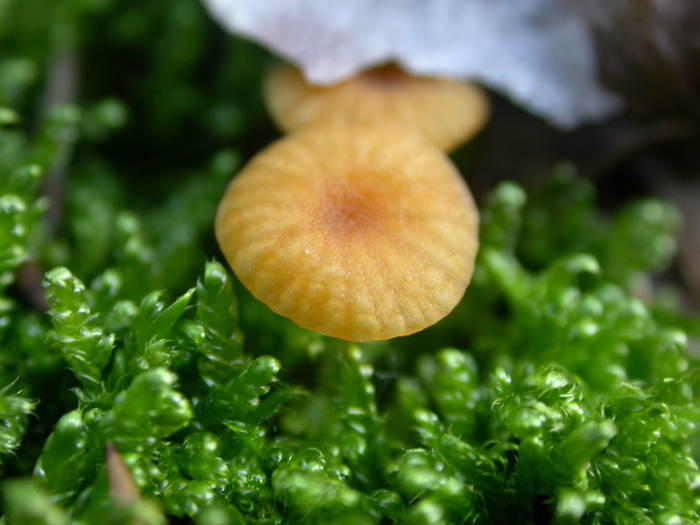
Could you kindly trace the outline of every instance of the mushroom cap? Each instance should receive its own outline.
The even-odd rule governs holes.
[[[290,131],[309,124],[338,123],[385,123],[392,122],[410,127],[422,133],[441,149],[450,151],[469,139],[485,125],[490,112],[489,98],[479,86],[465,82],[436,78],[411,76],[396,66],[388,65],[368,70],[351,79],[329,87],[315,86],[307,83],[300,71],[290,66],[280,66],[271,70],[265,80],[264,93],[267,106],[273,119],[281,130]]]
[[[417,332],[445,317],[461,299],[471,278],[478,245],[478,213],[465,182],[448,158],[418,133],[391,126],[369,125],[327,125],[307,127],[283,138],[256,155],[231,182],[216,214],[216,237],[224,255],[243,285],[274,311],[293,320],[302,327],[345,340],[358,341],[382,340]]]

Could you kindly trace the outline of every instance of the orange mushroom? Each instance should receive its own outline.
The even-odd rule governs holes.
[[[270,71],[264,84],[264,93],[267,106],[275,123],[284,131],[290,131],[309,124],[336,123],[380,123],[391,122],[412,128],[423,134],[443,151],[450,151],[469,139],[483,127],[489,115],[489,102],[484,90],[473,84],[443,79],[411,76],[396,66],[388,65],[366,71],[351,79],[329,87],[314,86],[307,83],[300,71],[290,66],[281,66]]]
[[[274,311],[295,321],[300,326],[342,339],[357,341],[381,340],[413,333],[430,326],[448,314],[460,300],[471,278],[477,247],[478,213],[465,182],[447,157],[420,134],[395,127],[375,125],[328,125],[307,127],[285,137],[255,156],[229,186],[216,215],[216,236],[224,255],[243,285]]]

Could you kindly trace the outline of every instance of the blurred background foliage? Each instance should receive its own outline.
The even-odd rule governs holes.
[[[223,266],[213,236],[212,219],[225,186],[244,161],[278,136],[261,106],[261,76],[274,58],[255,46],[221,33],[196,0],[0,0],[0,433],[5,521],[12,523],[380,523],[698,523],[700,506],[698,357],[694,351],[700,323],[682,308],[686,296],[671,268],[681,219],[674,207],[636,191],[605,193],[618,185],[580,178],[571,164],[557,164],[568,149],[548,150],[549,160],[536,178],[504,183],[489,159],[504,115],[518,110],[499,100],[493,127],[454,155],[468,182],[474,176],[482,209],[481,249],[473,282],[463,302],[442,323],[412,337],[354,346],[300,329],[252,299]]]

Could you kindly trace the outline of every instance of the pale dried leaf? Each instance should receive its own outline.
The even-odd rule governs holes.
[[[572,128],[585,122],[603,119],[621,106],[619,100],[599,85],[590,37],[580,16],[563,0],[345,0],[339,3],[312,0],[202,0],[215,18],[231,31],[257,41],[301,68],[309,81],[319,84],[335,83],[371,66],[394,60],[414,74],[472,79],[506,95],[527,109],[562,128]]]

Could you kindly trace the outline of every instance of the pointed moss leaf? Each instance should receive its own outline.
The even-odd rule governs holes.
[[[366,484],[379,475],[378,462],[387,441],[381,431],[382,419],[378,412],[373,381],[374,368],[364,360],[360,346],[342,344],[331,348],[325,353],[320,374],[324,383],[324,392],[321,402],[317,405],[309,404],[309,421],[300,422],[307,425],[306,432],[317,437],[318,441],[327,445],[327,450],[332,451],[350,465],[358,482]]]
[[[195,515],[219,500],[217,493],[210,483],[204,481],[184,479],[175,479],[166,488],[163,495],[163,500],[166,510],[170,513],[176,516]]]
[[[523,269],[515,258],[502,252],[488,248],[480,251],[480,259],[486,270],[499,287],[503,290],[508,297],[516,301],[521,301],[528,297],[531,292],[531,278]]]
[[[66,193],[65,214],[67,223],[65,227],[71,242],[71,267],[76,274],[93,276],[110,264],[118,234],[117,227],[117,215],[125,200],[125,192],[124,183],[105,166],[98,164],[87,169],[79,179],[71,179]],[[123,249],[119,245],[118,250]]]
[[[649,271],[660,271],[667,267],[676,251],[676,242],[675,235],[680,228],[681,220],[678,211],[669,204],[649,199],[635,202],[625,207],[615,218],[612,234],[614,238],[610,243],[609,248],[610,268],[625,268],[628,272]]]
[[[577,254],[558,260],[548,268],[543,277],[546,282],[546,287],[553,290],[558,288],[562,288],[568,285],[574,284],[574,279],[579,278],[585,274],[594,275],[599,275],[601,270],[598,261],[592,256],[585,254]]]
[[[688,339],[685,333],[675,329],[666,330],[658,329],[653,331],[647,331],[644,337],[638,338],[630,343],[629,348],[628,368],[630,377],[654,381],[658,381],[671,377],[677,377],[688,369]]]
[[[392,469],[395,469],[396,485],[400,492],[407,498],[413,498],[427,491],[431,491],[439,487],[445,480],[444,470],[446,465],[431,453],[422,449],[413,449],[406,452]]]
[[[192,418],[192,409],[187,398],[172,388],[177,378],[173,373],[161,368],[155,368],[139,374],[128,387],[115,398],[113,407],[107,418],[107,427],[113,439],[134,440],[144,440],[151,437],[164,438],[187,426]]]
[[[14,194],[22,197],[26,199],[34,196],[45,171],[39,164],[24,164],[16,168],[8,171],[5,181],[0,175],[0,185],[3,189],[3,193],[8,194]]]
[[[468,515],[474,516],[475,520],[483,519],[479,510],[485,508],[489,497],[497,497],[502,498],[504,461],[494,454],[495,458],[491,458],[484,452],[446,431],[435,414],[421,410],[415,412],[416,427],[421,441],[428,450],[418,449],[409,451],[394,469],[399,477],[397,482],[403,484],[408,496],[414,493],[422,496],[429,495],[424,501],[428,501],[437,506],[448,521],[456,520]]]
[[[143,347],[141,356],[135,361],[137,368],[144,369],[162,367],[167,367],[177,355],[179,351],[169,341],[162,339],[152,339]]]
[[[27,239],[35,224],[43,207],[40,203],[33,206],[27,205],[27,200],[15,194],[0,194],[0,292],[14,281],[14,271],[28,259]]]
[[[130,330],[139,312],[139,308],[134,302],[127,300],[122,300],[124,285],[122,273],[111,267],[96,277],[90,285],[90,289],[95,310],[101,313],[104,328],[112,332],[117,333],[126,330]]]
[[[47,317],[35,312],[22,311],[21,306],[0,297],[0,347],[4,348],[0,353],[0,380],[6,384],[16,383],[18,392],[20,387],[38,401],[49,393],[53,399],[74,400],[74,396],[64,390],[66,385],[59,387],[56,381],[41,379],[49,376],[54,377],[54,373],[59,370],[63,372],[65,368],[65,363],[60,352],[54,350],[47,342],[47,333],[50,323]],[[61,376],[73,383],[70,373],[62,373]],[[67,409],[72,408],[72,403]]]
[[[83,485],[93,465],[88,455],[89,437],[80,411],[75,410],[61,417],[45,444],[42,453],[37,462],[34,471],[34,479],[51,494],[54,501],[65,504],[74,498]]]
[[[271,470],[275,468],[288,457],[288,453],[277,450],[271,457],[267,455],[269,451],[265,427],[258,425],[253,425],[238,421],[225,421],[225,425],[229,431],[225,436],[229,441],[235,443],[236,454],[227,458],[229,473],[228,484],[235,494],[234,501],[238,508],[247,513],[254,511],[266,514],[273,512],[269,504],[272,497],[272,489],[269,476]]]
[[[584,409],[581,405],[585,390],[584,386],[566,370],[558,367],[550,367],[527,379],[524,385],[517,385],[501,382],[497,383],[497,397],[493,404],[494,412],[515,437],[522,439],[544,433],[550,438],[567,433],[583,422]]]
[[[19,101],[23,99],[27,91],[36,81],[41,76],[39,66],[33,62],[31,58],[23,56],[7,56],[0,64],[0,104],[14,107]]]
[[[6,455],[14,452],[19,446],[27,428],[28,422],[28,416],[33,413],[37,403],[19,395],[14,395],[9,393],[13,388],[13,384],[6,386],[0,390],[0,472]]]
[[[480,238],[482,245],[512,253],[515,249],[522,221],[522,214],[527,198],[523,188],[511,182],[502,182],[493,191],[482,214],[482,223]]]
[[[67,104],[53,108],[47,113],[47,117],[35,141],[31,157],[32,161],[44,166],[56,166],[66,161],[70,154],[72,147],[79,137],[79,125],[81,118],[81,110],[78,106]]]
[[[224,460],[219,457],[220,452],[220,439],[213,434],[206,432],[190,434],[185,440],[183,444],[183,452],[181,458],[183,470],[186,475],[194,479],[210,480],[215,483],[224,485],[226,480],[229,476],[229,466]]]
[[[485,508],[488,497],[502,497],[502,480],[503,462],[491,458],[485,453],[446,431],[435,414],[420,410],[415,413],[416,426],[421,440],[432,454],[428,454],[427,450],[418,449],[408,452],[401,462],[410,461],[394,467],[399,475],[398,482],[417,484],[421,482],[425,483],[423,490],[418,484],[409,489],[409,485],[405,485],[405,489],[428,497],[421,501],[430,501],[432,505],[437,506],[448,521],[456,520],[468,515],[476,516],[480,515],[479,510]]]
[[[400,415],[410,414],[412,418],[413,412],[418,409],[428,409],[429,399],[427,394],[422,387],[418,380],[408,377],[403,377],[398,379],[396,386],[396,399],[400,409],[404,414]]]
[[[5,332],[10,326],[12,319],[12,314],[16,307],[15,303],[9,299],[0,296],[0,340],[4,339]],[[10,380],[9,376],[6,380]]]
[[[412,525],[426,525],[430,524],[445,525],[449,523],[448,518],[445,514],[444,510],[440,503],[431,498],[427,498],[422,500],[413,507],[411,508],[407,522]]]
[[[110,134],[122,127],[126,123],[128,116],[127,108],[121,100],[113,98],[108,98],[99,101],[91,106],[85,113],[82,120],[82,131],[85,136],[91,140],[96,141],[102,141],[109,137]]]
[[[13,193],[23,195],[24,191],[18,191],[12,182],[15,175],[27,164],[26,159],[27,137],[19,131],[13,130],[0,129],[0,168],[0,187],[3,193]]]
[[[68,525],[72,522],[68,514],[52,496],[30,481],[22,480],[7,481],[3,486],[3,493],[8,515],[9,523],[29,525]]]
[[[243,525],[248,523],[243,514],[235,506],[218,503],[210,505],[205,508],[195,517],[194,522],[197,525]]]
[[[179,185],[173,185],[167,200],[161,207],[152,210],[144,222],[156,249],[154,253],[157,270],[152,276],[153,287],[166,288],[177,286],[187,278],[192,278],[199,269],[202,259],[207,255],[202,247],[202,239],[211,235],[211,221],[231,175],[232,171],[222,171],[223,167],[238,165],[237,155],[229,150],[216,155],[207,171],[191,177]],[[188,219],[182,221],[184,215]]]
[[[292,506],[300,516],[311,517],[322,511],[333,510],[333,514],[327,512],[325,516],[330,520],[332,515],[340,516],[352,509],[361,509],[364,495],[349,487],[346,482],[335,475],[332,469],[328,469],[325,458],[321,452],[317,450],[310,449],[296,454],[293,460],[277,469],[272,475],[272,485],[278,498]]]
[[[593,186],[589,181],[577,177],[569,166],[563,165],[540,191],[530,196],[527,213],[523,217],[523,228],[518,250],[520,257],[527,266],[539,269],[560,257],[582,252],[595,253],[594,247],[599,249],[605,232],[605,220],[597,214],[594,208],[594,199],[595,195]]]
[[[58,267],[46,273],[43,284],[46,291],[46,297],[50,308],[49,313],[52,317],[54,328],[50,333],[51,341],[59,348],[70,367],[85,388],[92,393],[100,390],[101,374],[111,355],[114,345],[114,335],[106,333],[99,325],[99,320],[85,299],[85,288],[82,282],[72,275],[68,268]]]
[[[439,354],[431,367],[424,360],[419,367],[422,375],[445,423],[451,427],[451,431],[456,435],[469,436],[474,435],[476,420],[476,405],[480,397],[476,364],[472,357],[455,349],[444,349]]]
[[[591,458],[602,451],[615,436],[617,432],[615,425],[609,421],[596,422],[590,421],[581,425],[572,432],[561,442],[554,447],[554,457],[560,471],[565,478],[572,479],[586,467]]]
[[[206,264],[204,277],[197,282],[197,312],[196,316],[203,330],[204,339],[200,340],[197,347],[201,354],[198,360],[198,366],[203,379],[210,385],[220,385],[229,380],[232,367],[238,366],[242,358],[243,335],[238,328],[237,304],[227,272],[218,262],[213,261]]]
[[[210,398],[211,407],[221,418],[236,420],[246,420],[249,413],[258,408],[262,397],[268,394],[281,368],[281,363],[272,357],[262,356],[246,363],[236,372],[235,376],[221,387],[211,391]]]
[[[142,491],[145,497],[146,492],[160,494],[163,487],[168,483],[168,475],[172,474],[172,470],[168,468],[167,461],[170,457],[170,447],[160,447],[160,452],[166,464],[160,465],[153,461],[150,454],[144,454],[142,451],[132,452],[122,454],[122,458],[129,471],[134,484]]]
[[[254,410],[250,412],[249,417],[252,420],[264,421],[269,419],[283,410],[290,401],[305,397],[309,394],[306,390],[296,387],[286,386],[281,386],[277,384],[274,390],[262,397],[258,405]]]
[[[2,127],[19,123],[21,119],[19,114],[15,111],[9,108],[5,107],[0,107],[0,127]]]
[[[171,339],[176,325],[184,313],[194,293],[194,289],[191,289],[168,306],[163,293],[159,292],[154,292],[145,297],[140,305],[134,328],[137,345],[141,348],[146,346],[149,342],[155,339]]]
[[[397,522],[403,518],[403,502],[400,496],[395,492],[384,489],[379,489],[371,494],[368,503],[377,515],[381,518]]]
[[[236,300],[232,290],[231,282],[225,269],[221,264],[215,261],[211,261],[206,264],[203,279],[198,280],[197,293],[198,305],[197,318],[215,334],[224,336],[223,340],[227,340],[233,332],[233,328],[238,322]]]
[[[334,384],[343,389],[342,402],[345,406],[350,417],[348,424],[363,433],[372,434],[372,427],[377,424],[377,409],[375,397],[375,389],[372,379],[374,372],[373,367],[364,361],[361,349],[356,345],[352,345],[345,351],[337,352],[333,361],[337,371],[334,378]]]
[[[130,212],[122,211],[116,216],[116,234],[117,244],[122,247],[119,254],[118,267],[122,273],[125,290],[124,291],[125,297],[133,300],[137,300],[143,297],[144,287],[149,285],[152,274],[157,268],[156,263],[157,257],[154,249],[147,240],[143,225],[137,216]]]
[[[141,500],[136,501],[136,502],[124,505],[118,505],[111,502],[107,504],[103,503],[99,508],[91,508],[92,513],[86,513],[85,520],[88,523],[108,523],[127,524],[150,525],[167,525],[169,522],[165,516],[163,510],[151,501]]]
[[[567,488],[563,488],[558,494],[556,508],[555,512],[558,522],[563,523],[577,523],[587,510],[587,504],[585,496],[581,492]]]
[[[177,325],[185,311],[195,290],[191,289],[169,305],[166,300],[164,294],[160,292],[153,292],[144,298],[133,321],[134,342],[136,346],[135,364],[137,368],[144,369],[168,366],[171,362],[181,351],[173,341]]]

